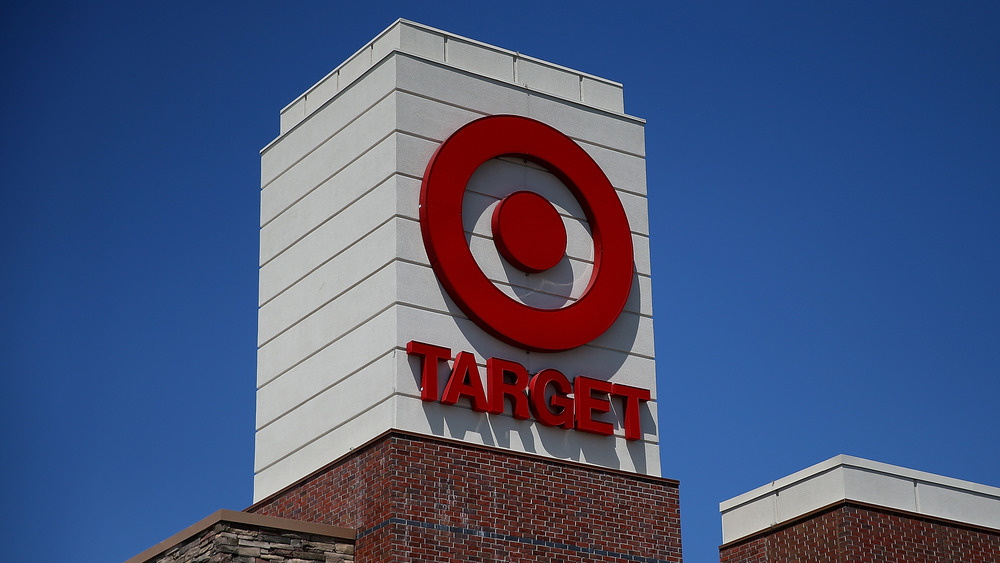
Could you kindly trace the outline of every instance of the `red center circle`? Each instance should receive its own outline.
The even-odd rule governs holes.
[[[492,216],[491,226],[495,244],[501,255],[509,262],[522,271],[530,273],[537,273],[550,269],[559,263],[566,251],[567,239],[565,227],[557,211],[547,199],[535,193],[526,191],[519,191],[508,195],[497,205]]]
[[[445,290],[459,308],[482,329],[499,339],[527,350],[554,352],[571,349],[590,342],[610,328],[623,310],[631,289],[634,273],[633,252],[630,228],[621,202],[613,186],[596,162],[573,140],[552,127],[526,117],[503,115],[480,118],[460,128],[440,145],[428,164],[421,186],[419,215],[422,238],[431,266]],[[541,309],[526,305],[504,294],[480,269],[468,246],[462,216],[462,204],[466,187],[474,172],[487,160],[505,156],[522,158],[540,165],[556,176],[572,193],[586,216],[594,243],[593,272],[586,288],[576,301],[560,309]]]

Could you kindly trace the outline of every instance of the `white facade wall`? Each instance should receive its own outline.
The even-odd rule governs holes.
[[[659,476],[659,462],[643,129],[644,121],[624,114],[621,85],[409,22],[399,20],[281,112],[281,135],[262,151],[259,344],[254,501],[262,499],[390,429],[400,429]],[[461,126],[482,116],[513,113],[545,122],[577,141],[603,169],[620,195],[632,229],[636,272],[626,309],[611,329],[588,345],[561,353],[530,353],[494,339],[465,317],[438,283],[423,247],[417,212],[421,179],[435,148]],[[560,307],[579,297],[593,270],[593,245],[576,199],[547,171],[514,159],[494,160],[481,167],[467,188],[463,213],[471,249],[485,273],[506,293],[536,307]],[[653,397],[642,409],[643,440],[625,441],[618,412],[615,437],[606,437],[542,426],[534,421],[473,412],[463,400],[455,407],[420,401],[419,362],[404,352],[410,339],[473,353],[482,365],[489,356],[521,362],[531,373],[546,368],[650,389]],[[519,189],[536,190],[550,200],[563,217],[569,239],[566,258],[552,270],[529,276],[504,264],[491,241],[489,217],[500,197]]]

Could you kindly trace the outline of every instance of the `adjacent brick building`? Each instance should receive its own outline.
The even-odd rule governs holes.
[[[913,563],[994,563],[1000,560],[1000,489],[847,456],[837,457],[722,503],[724,545],[720,548],[721,563],[815,562],[820,563],[888,562]]]

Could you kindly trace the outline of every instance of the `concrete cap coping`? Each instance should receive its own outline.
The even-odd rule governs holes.
[[[615,114],[624,115],[622,84],[441,30],[404,19],[398,19],[315,84],[281,110],[281,135],[288,131],[310,114],[362,76],[366,69],[375,67],[379,62],[395,52],[405,53],[486,77],[514,84]],[[518,72],[519,62],[523,68]]]

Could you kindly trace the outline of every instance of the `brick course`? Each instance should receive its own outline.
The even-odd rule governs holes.
[[[873,562],[928,563],[995,563],[1000,561],[1000,531],[965,526],[929,518],[845,502],[790,524],[720,547],[720,562],[725,563],[772,563],[783,562],[850,563]]]
[[[421,436],[391,432],[297,483],[249,508],[248,512],[358,529],[356,558],[359,563],[379,561],[546,561],[575,562],[614,561],[681,562],[681,549],[678,485],[677,481],[614,471]]]

